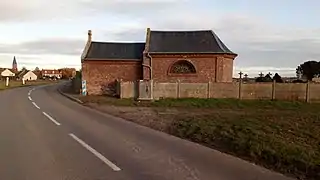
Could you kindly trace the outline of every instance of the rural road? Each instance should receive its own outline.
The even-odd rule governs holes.
[[[0,92],[0,179],[7,180],[139,180],[291,180],[282,175],[208,148],[159,132],[155,131],[109,115],[103,114],[78,104],[64,97],[56,91],[57,85],[37,87],[27,87],[3,91]]]

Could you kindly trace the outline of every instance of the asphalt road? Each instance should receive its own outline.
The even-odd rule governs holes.
[[[236,158],[202,146],[159,132],[132,123],[97,111],[78,104],[66,98],[58,93],[55,86],[38,87],[34,88],[30,87],[8,90],[0,92],[0,180],[7,180],[289,180],[289,178]]]

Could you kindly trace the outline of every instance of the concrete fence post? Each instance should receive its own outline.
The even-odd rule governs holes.
[[[275,89],[276,85],[276,81],[274,80],[273,79],[272,86],[272,100],[275,100],[275,91],[276,93]]]
[[[180,98],[180,80],[177,80],[177,98]]]
[[[124,98],[123,97],[123,92],[122,94],[123,90],[122,88],[124,87],[122,87],[123,83],[122,84],[122,79],[118,79],[117,82],[118,80],[118,85],[119,91],[118,91],[120,99]]]
[[[209,80],[207,88],[207,98],[211,98],[211,93],[210,95],[211,91],[211,83]]]
[[[310,82],[308,79],[306,86],[306,102],[309,102],[310,100]]]
[[[150,97],[152,101],[154,98],[154,81],[152,80],[150,80],[150,91],[151,89],[150,94],[151,92]]]
[[[240,79],[239,82],[239,87],[238,98],[241,99],[242,99],[242,79]]]

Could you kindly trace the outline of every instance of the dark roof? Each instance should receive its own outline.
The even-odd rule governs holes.
[[[150,31],[150,47],[149,52],[162,53],[223,53],[236,54],[229,50],[226,46],[214,32],[210,30],[200,30],[198,31]]]
[[[21,77],[28,73],[29,71],[25,69],[24,69],[20,71],[19,71],[17,75],[15,76],[20,77]]]
[[[10,71],[14,73],[16,73],[18,72],[11,68],[0,68],[0,73],[3,72],[3,71],[8,69]]]
[[[95,59],[104,59],[102,60],[111,59],[142,59],[143,53],[145,47],[145,43],[126,43],[106,42],[92,42],[89,48],[87,53],[86,58]]]

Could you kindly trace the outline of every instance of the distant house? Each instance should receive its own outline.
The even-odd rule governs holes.
[[[54,78],[61,79],[62,77],[62,72],[59,70],[54,70],[56,69],[52,70],[48,69],[45,69],[41,70],[41,73],[42,77],[46,78],[44,77]]]
[[[320,82],[320,78],[318,77],[314,77],[316,78],[312,78],[312,81],[318,83]]]
[[[24,79],[26,81],[34,81],[38,79],[37,75],[32,71],[26,71],[22,74],[21,75],[22,78],[20,79]]]
[[[1,72],[1,77],[7,77],[11,78],[15,77],[15,73],[8,69],[6,69]]]
[[[22,70],[16,73],[16,79],[18,80],[22,80],[24,74],[25,75],[28,71],[28,70],[24,68]]]
[[[61,71],[62,75],[62,78],[71,78],[75,77],[76,73],[76,69],[74,68],[62,68],[58,70]]]

